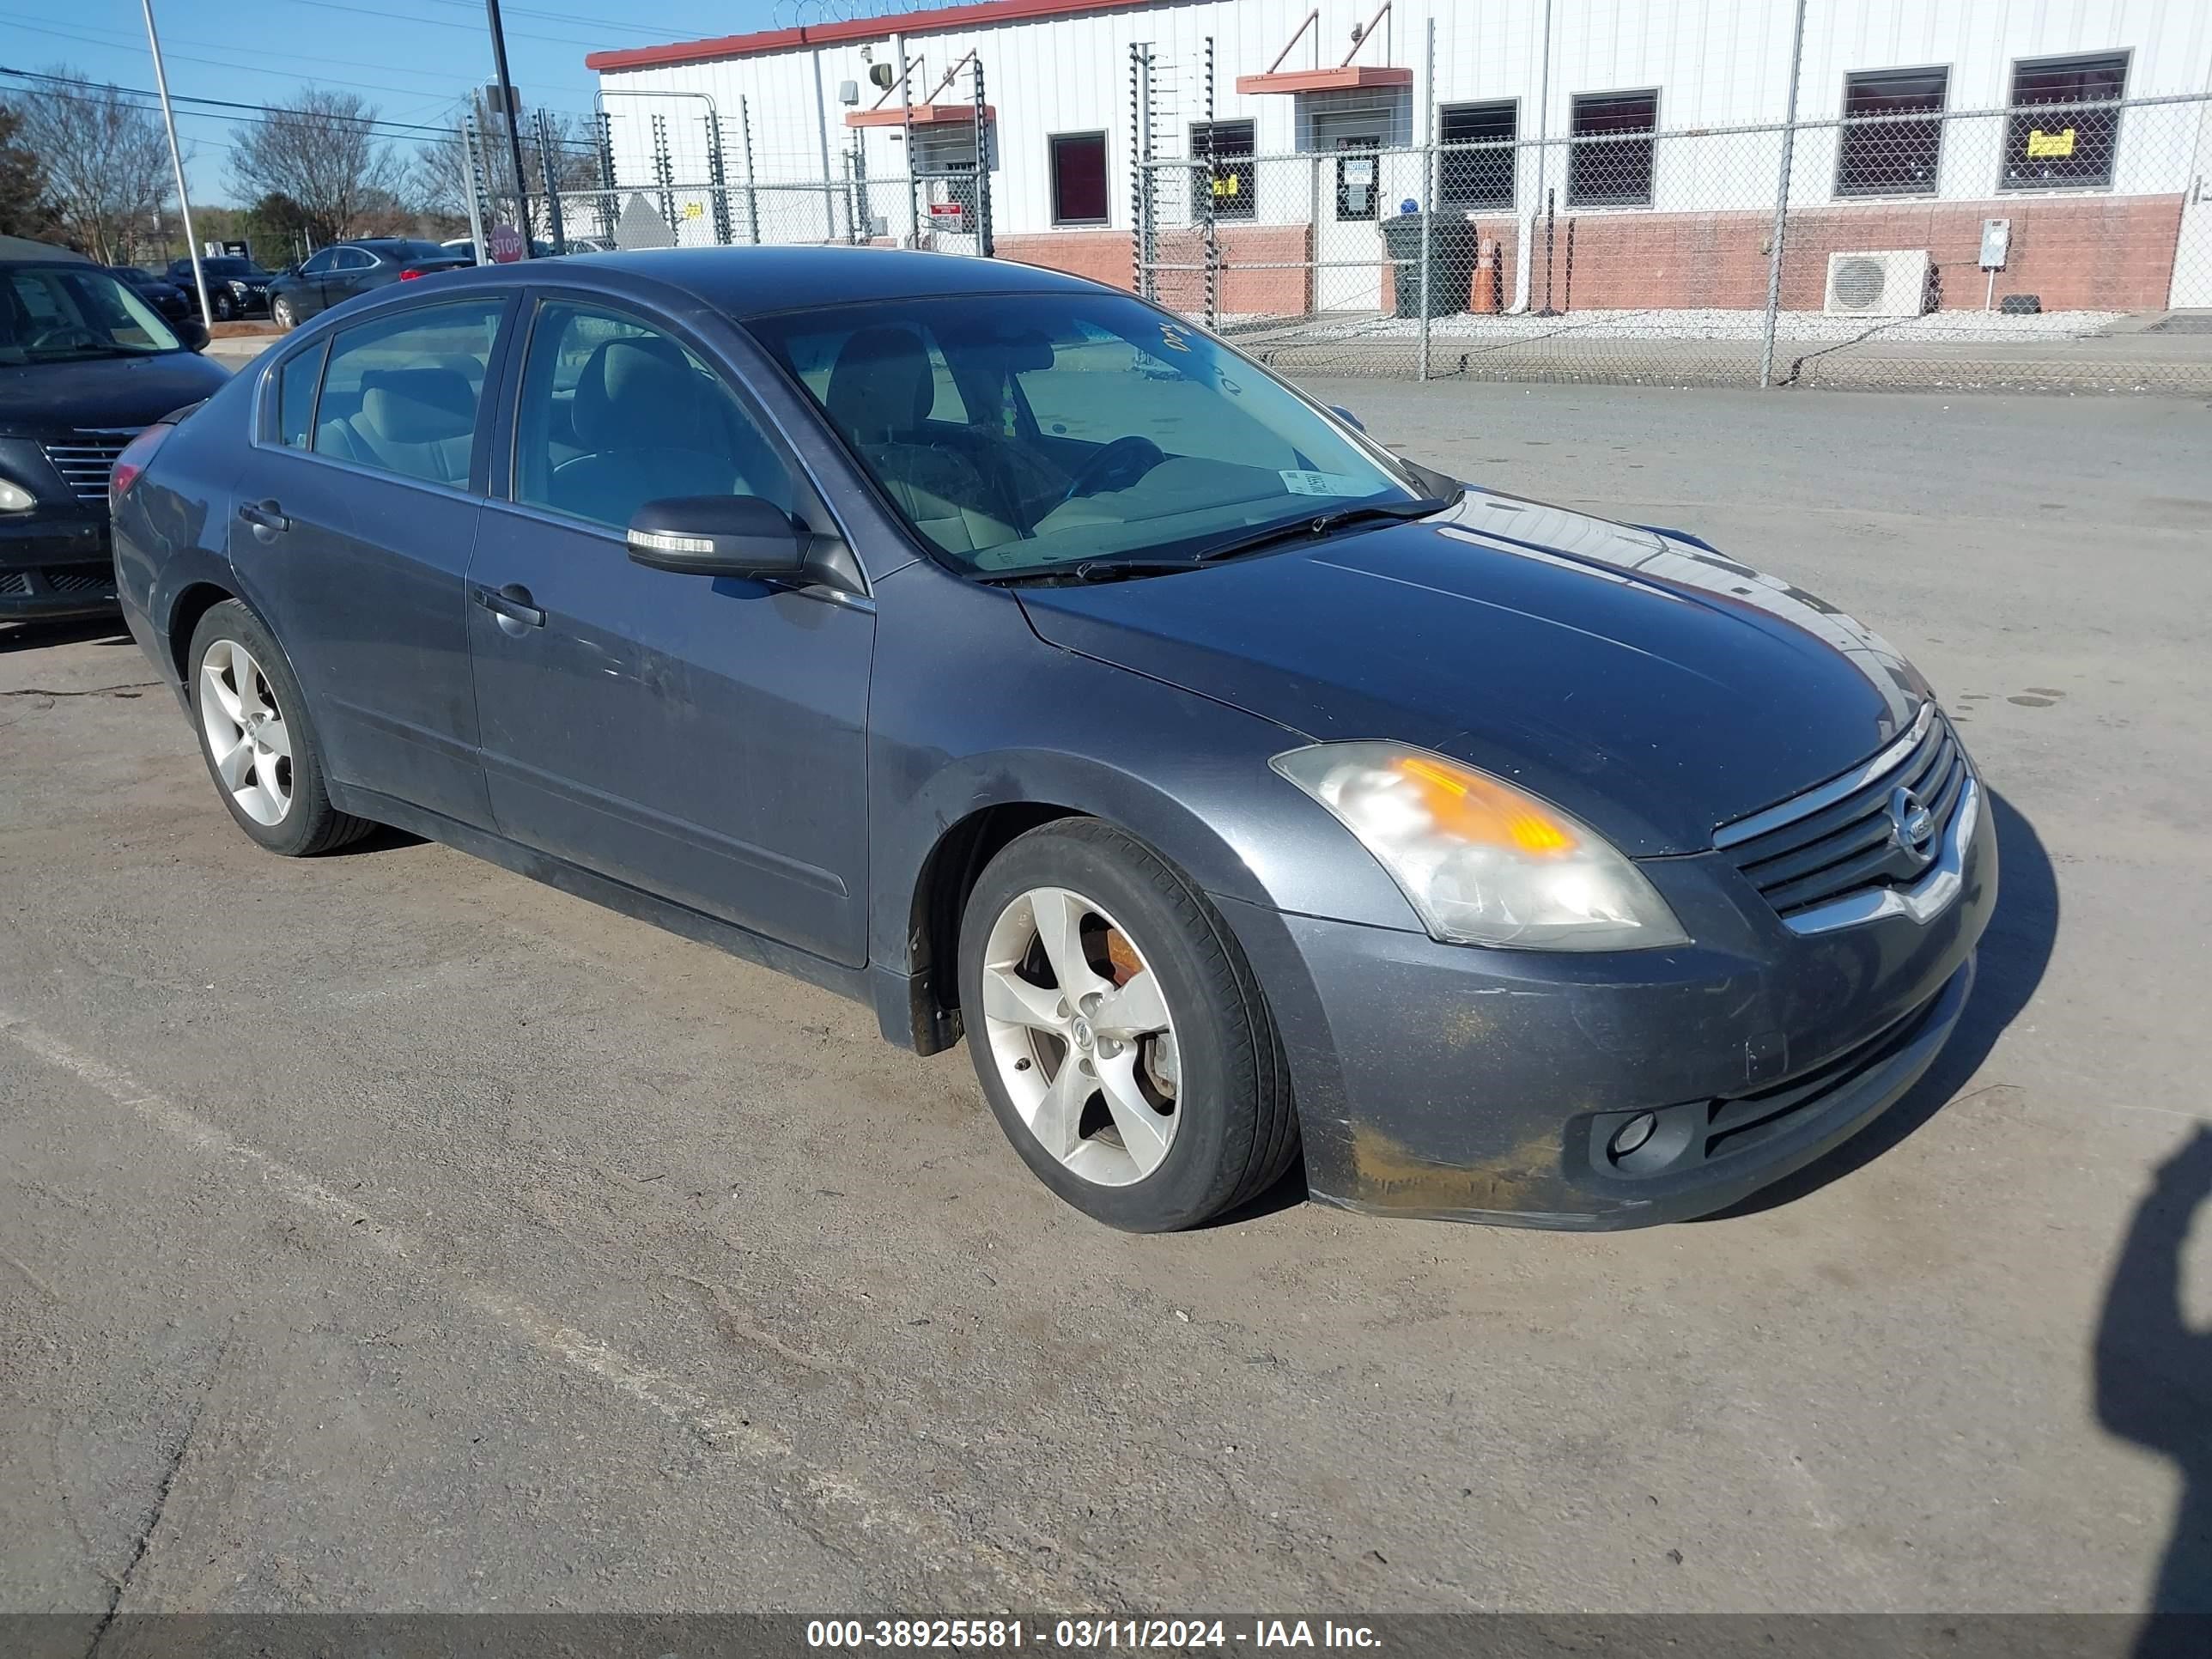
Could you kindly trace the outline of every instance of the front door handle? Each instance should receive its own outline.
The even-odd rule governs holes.
[[[278,501],[271,499],[257,502],[248,501],[241,503],[237,508],[237,515],[240,520],[258,530],[273,532],[280,532],[290,529],[292,521],[281,511]]]
[[[509,584],[501,589],[495,590],[479,586],[473,590],[477,603],[502,619],[533,628],[543,628],[547,614],[531,602],[532,597],[528,589],[519,584]]]

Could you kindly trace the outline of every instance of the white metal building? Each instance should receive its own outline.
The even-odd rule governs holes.
[[[1470,216],[1498,246],[1505,308],[1528,305],[1549,216],[1572,217],[1585,289],[1653,307],[1739,301],[1763,265],[1791,102],[1796,0],[1402,0],[1375,9],[1376,0],[983,0],[982,3],[592,55],[619,188],[668,187],[680,240],[896,240],[963,222],[958,173],[975,161],[974,66],[985,69],[991,223],[999,253],[1129,283],[1142,146],[1161,159],[1207,155],[1213,206],[1231,265],[1305,265],[1306,310],[1375,304],[1374,225],[1407,197]],[[1984,301],[1967,245],[1992,216],[2013,227],[2008,276],[2071,304],[2212,306],[2212,0],[1807,0],[1788,208],[1836,246],[1921,247],[1943,272],[1942,305]],[[682,194],[712,183],[756,192],[733,228]],[[1156,211],[1169,228],[1193,222],[1187,185]],[[1146,94],[1133,99],[1132,47],[1150,58]],[[1304,240],[1301,257],[1262,235],[1272,226]],[[1419,149],[1434,143],[1486,146],[1430,159]]]

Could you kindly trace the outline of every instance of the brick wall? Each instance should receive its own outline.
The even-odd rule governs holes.
[[[1222,313],[1304,316],[1310,310],[1311,228],[1301,226],[1237,225],[1218,228],[1223,262],[1218,304]],[[1061,270],[1126,289],[1133,288],[1133,244],[1130,232],[1101,228],[1001,235],[994,238],[999,257]],[[1161,270],[1156,277],[1161,301],[1173,308],[1200,313],[1204,304],[1203,271]],[[1158,263],[1164,266],[1204,264],[1202,233],[1194,228],[1164,228],[1158,237]],[[1291,266],[1287,269],[1251,269],[1253,264]]]
[[[1975,202],[1906,202],[1793,211],[1786,244],[1781,304],[1785,310],[1820,311],[1824,302],[1830,252],[1887,249],[1929,249],[1940,308],[1980,309],[1986,277],[1977,267],[1983,219],[2008,217],[2012,224],[2008,267],[1997,276],[1996,294],[2039,294],[2044,309],[2163,309],[2176,254],[2183,198],[2172,195],[1996,198]],[[1559,217],[1549,259],[1553,305],[1575,309],[1764,307],[1771,213],[1655,214],[1621,212]],[[1510,302],[1516,246],[1511,220],[1480,220],[1480,234],[1501,242],[1504,293]],[[1531,309],[1542,306],[1547,261],[1540,220],[1531,253]]]

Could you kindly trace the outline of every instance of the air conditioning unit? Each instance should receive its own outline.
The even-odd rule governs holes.
[[[1929,267],[1929,252],[1925,249],[1833,252],[1829,255],[1824,313],[1832,315],[1876,318],[1908,318],[1920,315],[1926,310]]]

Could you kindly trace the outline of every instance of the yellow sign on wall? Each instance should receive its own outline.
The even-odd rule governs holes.
[[[683,209],[683,216],[688,220],[696,220],[704,216],[703,204],[695,201],[684,203]]]
[[[2075,152],[2075,129],[2069,127],[2059,131],[2049,133],[2033,128],[2028,135],[2027,155],[2029,159],[2057,158],[2070,157]]]

